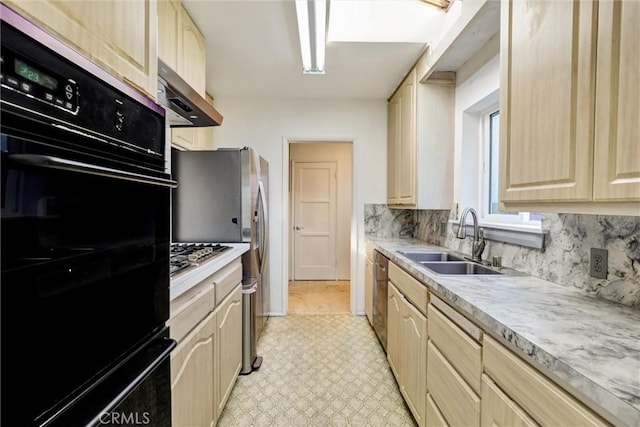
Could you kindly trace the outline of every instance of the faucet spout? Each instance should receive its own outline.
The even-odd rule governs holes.
[[[481,257],[485,247],[485,243],[483,234],[483,230],[478,227],[478,219],[477,212],[472,208],[465,208],[461,214],[456,235],[457,238],[462,239],[466,238],[466,217],[471,214],[473,222],[473,228],[474,232],[472,248],[472,261],[481,261]]]

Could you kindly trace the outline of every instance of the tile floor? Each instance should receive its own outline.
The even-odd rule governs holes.
[[[365,317],[343,314],[335,315],[294,315],[270,318],[258,344],[258,354],[265,358],[260,370],[246,376],[240,376],[218,423],[219,426],[402,426],[415,427],[415,423],[404,402],[375,335]]]
[[[289,301],[288,314],[350,314],[350,281],[289,281]]]

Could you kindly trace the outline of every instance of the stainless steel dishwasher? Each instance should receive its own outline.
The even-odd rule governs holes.
[[[388,265],[389,259],[376,250],[374,253],[374,265],[373,312],[373,326],[376,333],[381,344],[386,352],[387,342],[387,309],[388,287]]]

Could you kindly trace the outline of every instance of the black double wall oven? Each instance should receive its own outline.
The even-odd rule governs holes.
[[[169,353],[175,345],[165,325],[169,310],[170,189],[176,185],[166,172],[164,109],[121,82],[1,4],[2,83],[1,102],[1,304],[1,422],[8,426],[140,425],[165,426],[171,425]]]

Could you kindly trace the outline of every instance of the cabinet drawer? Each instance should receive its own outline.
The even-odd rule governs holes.
[[[217,307],[235,287],[239,283],[242,281],[242,265],[240,259],[238,258],[230,264],[226,266],[214,275],[213,280],[216,290],[216,305]]]
[[[428,309],[428,336],[456,370],[462,377],[474,390],[478,394],[480,394],[481,388],[482,360],[482,347],[442,313],[431,304],[429,304]]]
[[[432,396],[428,392],[427,396],[426,411],[426,426],[429,427],[449,427],[449,426],[444,417],[437,406],[433,400]]]
[[[480,416],[480,399],[459,374],[455,370],[438,349],[434,345],[430,339],[428,345],[427,385],[428,391],[449,424],[453,426],[479,426]]]
[[[509,350],[490,337],[485,336],[483,352],[483,360],[484,370],[506,394],[525,410],[529,415],[542,425],[559,425],[602,426],[608,424],[571,396]]]
[[[212,312],[215,304],[215,288],[209,277],[202,285],[198,285],[171,302],[171,313],[167,324],[170,328],[170,336],[179,343],[208,313]],[[192,292],[193,289],[198,292]]]
[[[425,315],[427,314],[427,287],[412,277],[402,269],[390,262],[389,265],[389,279],[398,289],[419,311]]]
[[[499,426],[522,427],[537,427],[537,425],[520,407],[501,391],[497,385],[486,375],[482,375],[481,413],[481,426]]]

